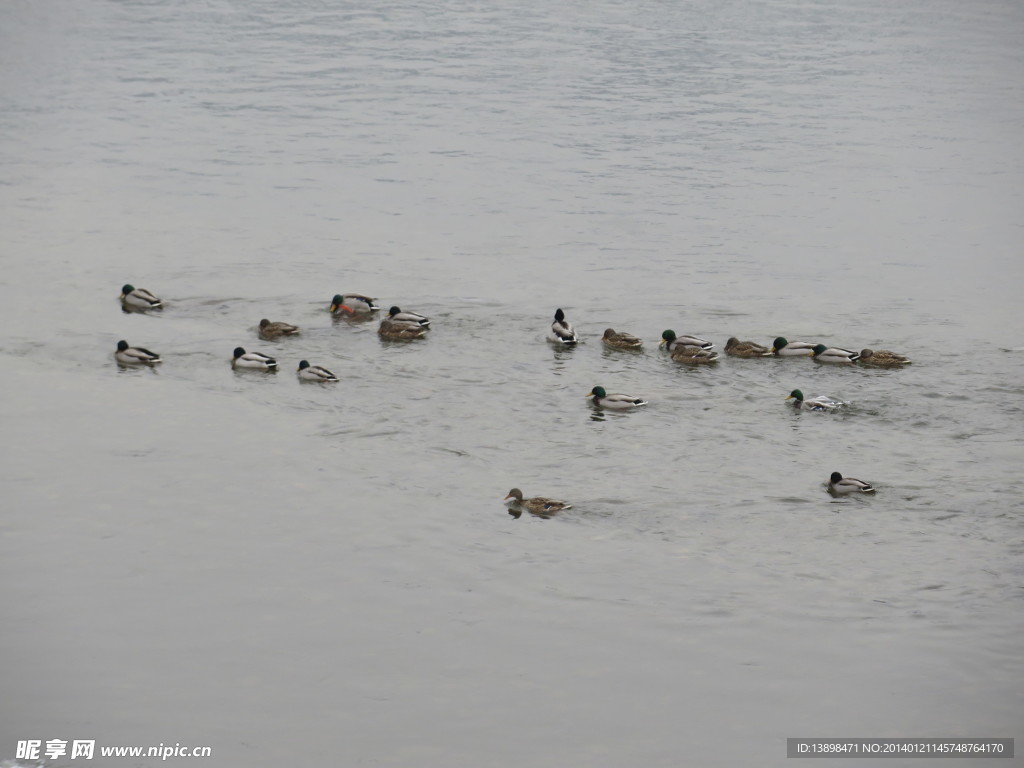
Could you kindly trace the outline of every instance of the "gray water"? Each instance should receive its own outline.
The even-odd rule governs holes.
[[[3,451],[0,763],[13,766],[18,740],[91,739],[105,745],[210,745],[214,757],[166,764],[445,766],[786,766],[786,737],[1024,737],[1022,458],[1024,323],[1019,307],[1024,173],[1024,6],[1015,2],[524,2],[127,2],[54,0],[0,5],[0,272]],[[664,328],[711,338],[793,339],[898,350],[915,360],[905,370],[836,369],[805,360],[723,360],[709,368],[678,366],[656,349]],[[333,294],[356,290],[434,318],[423,342],[382,343],[374,323],[333,322],[326,309]],[[510,487],[572,501],[574,509],[552,519],[510,518],[501,502]],[[583,398],[595,384],[647,398],[651,405],[633,413],[600,413]],[[161,314],[122,314],[116,298],[124,282],[151,289],[168,303]],[[839,414],[796,413],[782,400],[793,388],[850,402]],[[159,369],[119,369],[112,354],[119,338],[163,354]],[[555,307],[563,307],[585,342],[566,352],[543,341]],[[239,345],[278,357],[278,374],[234,373],[230,350]],[[833,470],[875,483],[876,496],[833,500],[823,485]],[[598,338],[609,325],[646,339],[641,355],[604,350]],[[301,385],[293,371],[303,357],[340,374],[336,386]],[[264,343],[254,333],[260,317],[300,324],[299,338]],[[160,759],[98,758],[51,763],[156,766]]]

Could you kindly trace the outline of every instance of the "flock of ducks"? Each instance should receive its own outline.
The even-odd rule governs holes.
[[[430,320],[425,316],[393,306],[380,324],[377,334],[386,339],[421,339],[429,329]],[[336,317],[369,317],[381,309],[374,299],[358,294],[337,294],[332,299],[329,310]],[[149,290],[124,284],[119,299],[125,312],[144,312],[163,308],[163,302]],[[120,340],[115,351],[115,359],[122,365],[154,365],[162,362],[160,355],[143,347],[131,346],[124,340]],[[259,352],[251,352],[242,347],[235,347],[231,362],[232,368],[277,371],[278,364],[275,358]],[[299,334],[299,327],[285,322],[271,321],[265,318],[259,321],[258,334],[263,340],[274,340]],[[306,360],[300,360],[296,373],[300,380],[326,383],[339,381],[338,377],[325,367],[311,364]]]
[[[864,349],[857,351],[777,337],[770,347],[732,337],[725,343],[724,354],[742,358],[785,357],[809,357],[820,363],[844,365],[859,364],[876,367],[900,367],[911,363],[908,357],[886,350]],[[712,342],[691,335],[678,335],[669,328],[662,333],[660,344],[675,362],[698,365],[715,363],[719,358]],[[430,329],[430,318],[392,306],[378,327],[381,338],[403,340],[423,338]],[[519,518],[523,511],[545,518],[572,507],[568,502],[543,497],[524,498],[521,489],[512,488],[504,500],[510,515]],[[335,294],[328,309],[336,317],[368,319],[381,310],[375,299],[361,294]],[[119,296],[124,312],[145,312],[163,308],[163,302],[150,291],[125,283]],[[641,398],[621,393],[609,393],[601,386],[595,386],[587,395],[596,407],[619,410],[635,409],[649,404]],[[121,339],[115,352],[117,363],[125,365],[154,365],[162,362],[160,355],[143,347],[131,346]],[[277,360],[267,355],[238,347],[233,351],[232,368],[277,371]],[[546,338],[556,346],[570,347],[579,343],[577,332],[559,307]],[[845,403],[826,396],[807,398],[796,388],[788,397],[796,409],[823,412],[833,411]],[[833,495],[875,492],[871,484],[833,472],[826,486]],[[643,341],[634,335],[608,328],[600,340],[609,348],[633,351],[642,351]],[[262,319],[257,329],[261,339],[274,340],[299,334],[301,330],[296,325]],[[324,367],[300,360],[296,373],[300,380],[324,383],[339,382],[338,377]]]
[[[908,357],[888,350],[863,349],[859,352],[823,344],[798,341],[792,342],[781,336],[776,338],[770,348],[752,341],[741,341],[735,337],[729,338],[724,347],[725,355],[743,358],[772,357],[809,357],[820,363],[844,365],[859,363],[866,366],[891,368],[904,366],[911,362]],[[713,364],[719,359],[712,342],[695,336],[679,335],[672,329],[663,331],[660,344],[676,362],[688,364]],[[510,514],[517,518],[525,511],[537,516],[546,517],[572,507],[566,502],[545,497],[524,498],[521,489],[512,488],[504,500]],[[595,386],[587,396],[600,408],[627,410],[647,405],[647,400],[623,393],[608,393],[602,386]],[[580,338],[560,307],[555,313],[547,339],[557,345],[570,346],[578,344]],[[795,408],[823,412],[832,411],[842,406],[843,402],[824,395],[806,399],[801,390],[795,388],[785,400],[793,399]],[[829,493],[840,496],[855,493],[873,493],[875,489],[868,483],[855,478],[845,478],[838,472],[832,472],[827,486]],[[631,334],[607,328],[602,337],[602,343],[611,348],[634,351],[643,349],[643,341]]]

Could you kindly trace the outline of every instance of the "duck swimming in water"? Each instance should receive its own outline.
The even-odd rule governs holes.
[[[808,342],[789,342],[783,337],[778,337],[774,340],[771,352],[777,356],[812,356],[816,345]]]
[[[860,357],[859,353],[847,349],[832,347],[828,347],[823,344],[817,344],[813,349],[813,359],[819,362],[824,363],[850,365]]]
[[[320,366],[311,366],[307,360],[301,360],[298,366],[297,373],[298,377],[304,381],[325,382],[338,382],[339,380],[334,374],[327,369]]]
[[[602,337],[602,341],[606,346],[618,349],[632,350],[634,351],[642,349],[643,344],[642,340],[635,336],[624,332],[617,332],[611,328],[607,328]]]
[[[140,364],[151,365],[162,362],[159,355],[147,349],[140,347],[131,347],[124,339],[118,342],[115,356],[118,362],[127,365]]]
[[[591,398],[594,405],[599,407],[622,410],[637,408],[649,404],[641,398],[619,393],[615,394],[607,394],[605,388],[596,385],[586,397]]]
[[[365,315],[380,310],[380,306],[375,303],[376,299],[358,294],[352,293],[348,294],[338,294],[333,297],[329,310],[333,314],[337,316]]]
[[[563,310],[560,308],[556,310],[550,332],[547,337],[548,341],[567,346],[576,345],[578,342],[578,338],[572,325],[566,320]]]
[[[257,352],[247,352],[243,347],[238,347],[234,349],[232,364],[232,368],[244,368],[271,371],[276,370],[277,366],[276,360],[264,354]]]
[[[854,478],[845,478],[838,472],[832,472],[828,485],[829,491],[834,494],[843,495],[853,493],[873,493],[875,490],[871,484]]]
[[[265,340],[273,340],[285,336],[290,336],[298,334],[300,329],[296,326],[285,322],[273,322],[265,318],[260,321],[258,332],[259,336]]]
[[[548,517],[560,511],[571,509],[572,505],[563,501],[542,497],[524,498],[521,490],[513,487],[503,501],[509,509],[509,514],[518,519],[524,510],[540,517]]]
[[[396,306],[392,306],[389,311],[388,315],[388,319],[395,322],[406,322],[416,324],[425,327],[430,325],[430,319],[418,313],[405,311]]]
[[[670,353],[681,347],[691,347],[709,350],[715,346],[712,342],[696,337],[687,335],[677,336],[674,330],[669,329],[664,331],[659,346],[664,348]]]
[[[868,366],[881,367],[897,367],[910,364],[911,360],[907,357],[888,350],[874,350],[866,348],[861,351],[858,363]]]
[[[823,395],[811,398],[805,400],[802,391],[795,388],[785,400],[794,399],[793,407],[798,410],[802,409],[814,411],[831,411],[843,405],[843,402]]]
[[[730,337],[725,345],[724,350],[727,355],[746,358],[762,357],[771,356],[772,352],[769,348],[751,341],[740,341],[735,337]]]
[[[130,284],[124,284],[120,297],[124,311],[144,311],[152,309],[161,309],[163,305],[161,300],[149,291],[142,288],[136,288]]]

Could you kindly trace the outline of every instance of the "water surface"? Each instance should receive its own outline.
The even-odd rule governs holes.
[[[4,705],[0,711],[0,760],[13,760],[18,739],[96,739],[99,745],[209,744],[214,765],[624,765],[784,765],[787,736],[1022,736],[1022,414],[1021,223],[1024,12],[1017,3],[625,3],[359,3],[104,2],[10,3],[0,14],[0,203],[5,515],[2,519]],[[899,350],[915,360],[906,370],[835,369],[803,360],[732,360],[702,369],[676,365],[656,350],[664,328],[711,338],[792,339]],[[325,309],[336,292],[361,291],[434,318],[428,340],[381,343],[374,323],[334,322]],[[500,501],[510,487],[571,500],[575,509],[551,520],[509,517]],[[648,398],[650,406],[625,415],[595,411],[583,397],[595,385]],[[152,315],[122,314],[115,297],[125,281],[156,291],[168,305]],[[794,413],[782,400],[793,388],[850,401],[838,414]],[[585,340],[576,350],[555,350],[543,340],[555,308],[562,306]],[[875,483],[875,498],[831,499],[823,484],[834,469]],[[112,354],[119,338],[163,354],[157,370],[119,369]],[[230,350],[239,345],[277,356],[280,373],[234,373]],[[598,338],[609,325],[647,340],[641,355],[604,350]],[[343,380],[335,386],[302,385],[293,372],[301,358],[332,368]],[[265,343],[254,332],[261,317],[300,324],[301,337]]]

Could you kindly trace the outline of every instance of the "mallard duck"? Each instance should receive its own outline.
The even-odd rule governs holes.
[[[392,306],[389,311],[388,318],[393,321],[400,322],[406,322],[416,324],[423,327],[428,327],[431,322],[429,318],[414,312],[403,311],[398,306]]]
[[[572,508],[572,505],[566,502],[543,497],[524,498],[521,490],[513,487],[503,501],[509,509],[509,514],[518,519],[524,510],[541,517],[549,517],[558,512]]]
[[[778,337],[774,340],[771,352],[777,356],[812,356],[814,353],[815,344],[804,342],[789,342],[783,337]]]
[[[560,308],[556,310],[550,332],[547,337],[549,341],[564,345],[574,345],[578,343],[578,338],[572,325],[565,318],[564,311]]]
[[[832,347],[828,347],[823,344],[818,344],[813,349],[813,359],[822,363],[826,363],[850,365],[860,357],[859,353],[847,349]]]
[[[795,388],[785,400],[794,399],[793,407],[798,410],[802,409],[814,411],[832,411],[844,404],[842,401],[839,401],[823,395],[811,398],[805,400],[802,391]]]
[[[858,362],[864,365],[880,367],[896,367],[912,363],[908,357],[886,350],[873,350],[866,348],[861,351]]]
[[[638,350],[642,349],[643,343],[641,339],[628,333],[622,332],[617,332],[611,328],[607,328],[602,337],[602,341],[605,345],[613,348],[629,350]]]
[[[771,356],[773,352],[768,348],[751,341],[740,341],[735,337],[730,337],[725,345],[724,350],[727,355],[747,358]]]
[[[873,493],[875,490],[871,484],[854,478],[845,478],[838,472],[833,472],[830,477],[828,488],[831,493],[843,495],[851,493]]]
[[[271,340],[285,336],[290,336],[298,334],[300,329],[296,326],[283,322],[273,322],[265,318],[260,321],[258,335],[265,340]]]
[[[320,366],[311,366],[307,360],[301,360],[298,366],[297,373],[300,379],[305,381],[328,382],[338,382],[339,380],[332,372]]]
[[[256,352],[247,352],[243,347],[236,347],[233,354],[232,367],[237,368],[247,368],[265,370],[276,370],[277,366],[276,360],[266,355]]]
[[[380,310],[380,306],[375,303],[376,299],[357,294],[338,294],[333,297],[329,310],[332,314],[343,316],[348,316],[366,314]]]
[[[697,337],[685,335],[681,336],[677,336],[674,330],[669,329],[664,331],[659,346],[664,348],[670,353],[682,347],[689,347],[709,350],[715,347],[713,343]]]
[[[595,406],[613,409],[631,409],[649,404],[644,399],[624,394],[607,394],[604,388],[600,386],[595,386],[590,393],[585,396],[589,398],[593,397],[593,402]]]
[[[414,339],[423,338],[429,329],[416,323],[406,322],[397,322],[385,317],[381,322],[378,329],[378,333],[382,338],[389,339]]]
[[[150,365],[162,362],[159,355],[147,349],[140,347],[132,347],[124,340],[120,340],[117,345],[117,350],[114,355],[119,363],[131,365],[134,364],[143,364]]]
[[[162,308],[162,300],[157,297],[148,290],[141,288],[136,288],[130,284],[125,284],[122,288],[120,299],[123,307],[127,310],[145,310]]]
[[[718,360],[718,354],[714,351],[693,346],[677,346],[671,353],[670,357],[674,361],[682,363],[695,364],[702,364],[713,363]]]

